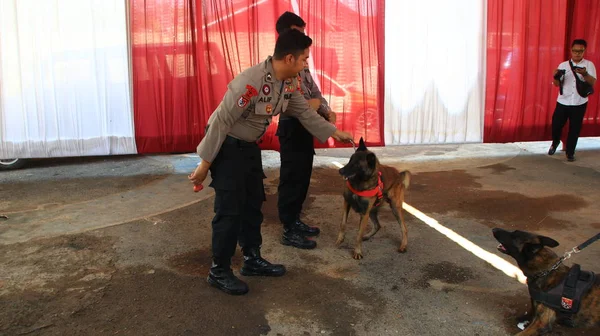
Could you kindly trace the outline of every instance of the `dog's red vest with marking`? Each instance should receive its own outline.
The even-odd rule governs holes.
[[[378,182],[376,187],[372,189],[361,191],[354,189],[351,185],[349,180],[345,181],[347,182],[347,186],[351,192],[357,195],[357,196],[366,197],[375,197],[376,195],[377,199],[375,205],[378,205],[383,197],[383,191],[384,187],[383,183],[381,179],[381,172],[378,172]]]

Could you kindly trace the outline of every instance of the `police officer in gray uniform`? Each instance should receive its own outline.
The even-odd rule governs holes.
[[[316,247],[316,242],[307,238],[307,236],[317,236],[320,232],[319,228],[309,226],[300,219],[303,204],[306,198],[309,188],[314,156],[315,155],[313,137],[311,133],[304,127],[300,121],[292,116],[281,115],[277,132],[280,144],[280,156],[281,160],[280,175],[278,190],[278,207],[279,217],[284,227],[282,238],[282,244],[304,249],[312,249]],[[312,78],[309,70],[306,66],[298,75],[304,97],[313,108],[325,119],[335,125],[335,114],[330,109],[327,102]],[[295,29],[304,33],[306,24],[302,18],[291,12],[285,12],[278,19],[276,23],[276,29],[279,35],[288,29]]]
[[[351,141],[352,135],[338,130],[314,111],[300,93],[300,84],[296,77],[298,72],[303,69],[313,40],[297,30],[289,30],[278,37],[273,56],[241,73],[230,82],[223,100],[208,120],[207,131],[197,150],[202,161],[189,178],[194,185],[202,185],[210,169],[212,180],[210,186],[215,189],[214,217],[212,221],[212,246],[213,262],[207,280],[209,284],[229,294],[240,295],[248,292],[248,286],[234,275],[231,269],[231,259],[235,252],[238,241],[242,249],[244,260],[240,273],[246,276],[281,276],[287,271],[283,265],[272,264],[261,257],[260,248],[262,244],[261,225],[263,218],[261,208],[265,198],[263,181],[265,177],[262,167],[261,152],[257,142],[265,132],[273,116],[281,113],[294,116],[316,137],[324,143],[330,136],[339,141]]]

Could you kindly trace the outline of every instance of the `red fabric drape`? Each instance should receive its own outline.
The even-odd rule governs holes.
[[[597,72],[600,71],[600,1],[596,0],[573,0],[573,10],[571,14],[567,54],[570,58],[569,52],[571,44],[574,39],[585,39],[588,45],[584,57],[593,62],[596,67]],[[581,132],[581,136],[596,136],[600,135],[600,84],[594,86],[595,93],[589,96],[588,104]]]
[[[193,151],[203,136],[206,122],[221,100],[231,79],[245,69],[263,60],[272,53],[276,40],[275,21],[285,10],[294,11],[295,7],[308,24],[308,33],[313,39],[312,57],[321,89],[338,115],[338,127],[354,134],[357,139],[363,136],[371,146],[382,144],[383,106],[383,0],[340,0],[323,2],[314,0],[174,0],[166,2],[158,0],[132,0],[131,5],[131,21],[135,128],[138,153]],[[275,117],[261,144],[262,149],[278,149],[279,145],[275,133],[278,121]],[[341,144],[331,142],[327,146]]]
[[[559,90],[551,85],[553,71],[564,58],[564,43],[566,35],[566,18],[567,0],[554,0],[550,6],[543,0],[489,0],[487,20],[487,57],[486,100],[484,130],[484,142],[501,142],[542,140],[551,139],[551,119]]]
[[[155,0],[131,0],[130,5],[130,32],[131,36],[135,135],[138,153],[177,152],[186,152],[193,151],[200,140],[203,126],[208,116],[205,110],[201,109],[197,93],[198,79],[195,65],[196,59],[194,40],[193,2],[186,0],[159,1]]]
[[[357,141],[362,137],[370,145],[383,145],[383,78],[384,0],[338,1],[306,0],[292,0],[292,6],[307,23],[306,33],[314,40],[310,55],[314,63],[313,76],[318,77],[321,91],[338,117],[336,125],[341,129],[351,132]],[[322,144],[315,140],[315,147],[330,147],[334,143]]]

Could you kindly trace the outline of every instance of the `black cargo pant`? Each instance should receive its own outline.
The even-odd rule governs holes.
[[[258,248],[262,245],[261,227],[263,216],[261,209],[265,196],[263,180],[265,177],[262,166],[261,151],[257,144],[238,140],[228,136],[222,146],[210,168],[212,180],[210,186],[215,189],[214,217],[212,221],[212,252],[214,258],[225,264],[230,264],[231,257],[234,255],[238,241],[242,249],[254,247]]]
[[[280,170],[280,179],[278,187],[278,211],[280,220],[285,226],[289,226],[295,222],[299,217],[302,210],[302,206],[306,198],[311,178],[314,155],[315,155],[313,137],[302,125],[298,120],[294,118],[280,120],[277,132],[277,136],[279,137],[281,165]]]
[[[569,106],[561,104],[557,102],[557,104],[552,119],[552,132],[553,146],[557,147],[560,142],[563,127],[569,119],[569,128],[566,146],[566,154],[570,156],[574,155],[582,125],[585,112],[587,107],[587,103],[575,106]]]

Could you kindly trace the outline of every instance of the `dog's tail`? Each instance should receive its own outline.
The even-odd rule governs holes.
[[[404,187],[404,189],[408,189],[409,185],[410,185],[411,175],[410,171],[406,170],[401,172],[400,171],[401,182]]]

